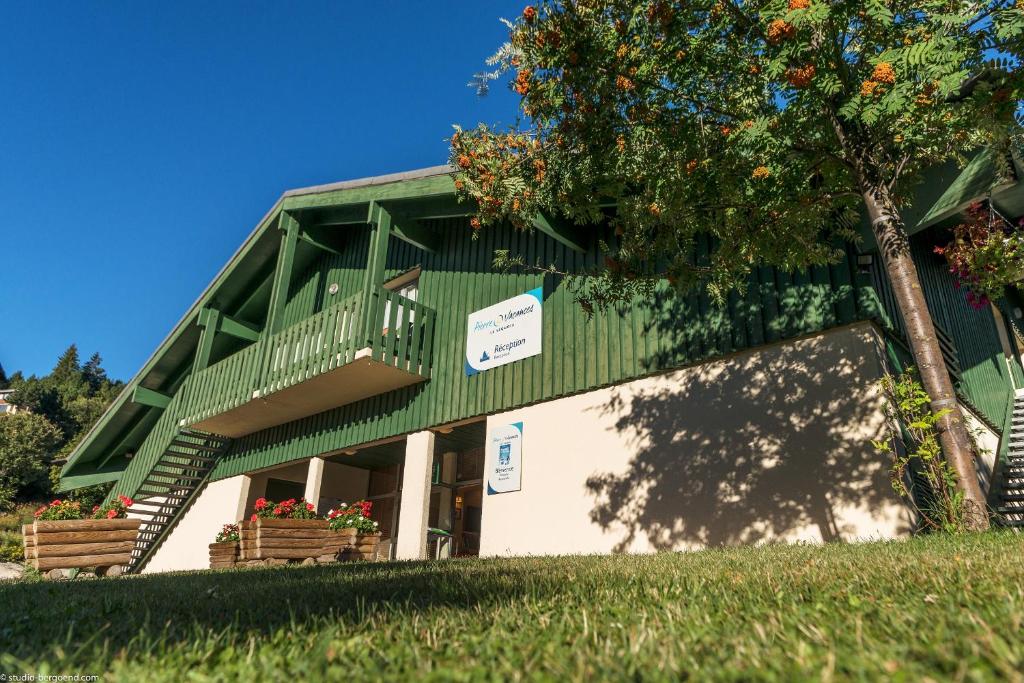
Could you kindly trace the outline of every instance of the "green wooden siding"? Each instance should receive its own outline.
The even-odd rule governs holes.
[[[945,331],[954,342],[963,380],[957,388],[962,397],[994,427],[1002,429],[1007,404],[1012,400],[1013,392],[1009,373],[991,308],[976,310],[968,305],[963,291],[956,289],[953,278],[944,259],[932,252],[934,245],[931,233],[924,233],[913,238],[912,251],[929,309],[935,323]],[[900,338],[906,337],[889,282],[876,262],[874,285],[883,304],[883,322],[891,327]]]
[[[437,312],[431,382],[365,400],[241,438],[213,472],[215,479],[446,423],[587,390],[771,342],[803,335],[878,314],[870,306],[873,299],[859,292],[852,252],[844,263],[790,275],[766,267],[757,270],[745,295],[733,295],[724,310],[712,305],[705,295],[678,297],[660,289],[653,303],[586,315],[562,280],[529,273],[500,274],[490,267],[494,249],[505,248],[524,255],[528,263],[556,264],[563,269],[577,272],[599,265],[603,258],[596,246],[581,255],[541,235],[486,229],[474,240],[464,218],[430,221],[443,238],[437,253],[426,252],[392,238],[386,264],[389,275],[421,265],[419,301]],[[467,314],[541,285],[544,289],[543,354],[469,377],[463,373]],[[293,286],[286,322],[314,313],[324,300],[323,289],[338,280],[342,296],[365,260],[365,240],[353,239],[354,256],[326,255],[306,271]]]

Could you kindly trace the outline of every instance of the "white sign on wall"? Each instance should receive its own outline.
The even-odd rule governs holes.
[[[502,365],[540,354],[542,350],[542,306],[543,288],[539,287],[515,297],[472,313],[468,317],[468,326],[465,365],[465,374],[469,376]]]
[[[487,449],[487,491],[488,495],[518,491],[521,489],[523,422],[518,422],[494,427],[488,432]]]

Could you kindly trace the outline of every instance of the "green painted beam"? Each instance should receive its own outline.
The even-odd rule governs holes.
[[[391,216],[375,201],[370,203],[368,210],[368,220],[371,230],[366,269],[364,273],[362,293],[363,338],[368,342],[372,339],[375,332],[372,312],[378,310],[375,305],[384,281],[387,251],[391,230]]]
[[[307,231],[302,231],[299,235],[299,239],[319,249],[335,255],[343,256],[344,253],[326,244],[312,236]]]
[[[579,253],[587,253],[587,241],[584,231],[562,218],[542,212],[538,212],[534,219],[532,224],[535,229]]]
[[[193,372],[199,372],[208,366],[219,321],[221,315],[218,309],[205,308],[200,311],[197,324],[203,328],[197,345],[196,356],[193,365]]]
[[[283,209],[287,211],[354,204],[363,204],[372,201],[421,198],[454,194],[454,182],[450,175],[445,174],[381,184],[342,189],[311,194],[288,196],[283,201]]]
[[[138,404],[160,409],[165,409],[173,397],[138,385],[134,391],[132,397],[132,401]]]
[[[259,340],[261,331],[257,328],[245,322],[221,313],[217,331],[244,340],[254,342]]]
[[[298,221],[287,211],[281,211],[279,227],[282,231],[281,243],[267,318],[266,331],[269,335],[276,334],[281,328],[291,280],[297,242],[300,229]]]
[[[436,231],[422,224],[413,215],[397,212],[389,208],[381,208],[391,216],[391,234],[406,242],[426,251],[434,253],[439,250],[441,243],[441,237]]]

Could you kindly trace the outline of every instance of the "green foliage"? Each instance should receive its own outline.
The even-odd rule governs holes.
[[[235,541],[234,542],[240,541],[240,530],[238,524],[224,524],[221,531],[219,531],[215,538],[216,543]]]
[[[935,247],[935,252],[945,256],[950,266],[950,271],[957,279],[957,286],[965,290],[968,303],[975,308],[980,309],[1003,297],[1006,287],[1018,283],[1024,275],[1024,232],[1019,231],[997,214],[993,207],[976,204],[968,208],[966,221],[953,228],[953,238],[947,245]]]
[[[9,400],[21,409],[18,413],[0,418],[0,509],[11,506],[15,501],[52,497],[59,484],[59,462],[66,457],[124,386],[107,378],[99,354],[94,354],[84,365],[80,364],[77,348],[72,344],[61,356],[49,376],[24,378],[20,372],[14,373],[9,380],[13,393]],[[103,485],[82,490],[68,495],[88,509],[103,499],[110,487]]]
[[[930,397],[917,380],[912,368],[896,376],[886,375],[878,383],[886,401],[889,435],[888,439],[872,441],[876,450],[891,457],[890,477],[894,490],[914,506],[924,527],[931,530],[959,533],[967,530],[963,493],[957,489],[955,473],[942,455],[937,428],[939,421],[950,410],[932,411]]]
[[[780,546],[635,556],[523,558],[251,568],[54,583],[1,584],[0,669],[7,671],[87,672],[118,681],[180,681],[184,671],[190,680],[249,680],[255,670],[268,680],[502,681],[507,680],[877,681],[1016,680],[1024,657],[1024,641],[1019,637],[1020,615],[1024,613],[1023,537],[1008,532],[962,536],[933,535],[905,542]],[[40,628],[40,614],[56,623],[73,623],[73,628]]]
[[[49,491],[47,475],[49,461],[62,439],[62,433],[43,416],[30,413],[20,412],[0,417],[0,510],[9,509],[18,496],[45,496]]]
[[[370,518],[372,503],[368,501],[362,500],[352,503],[351,505],[343,503],[336,509],[331,510],[326,514],[331,529],[338,530],[350,528],[355,529],[358,533],[371,534],[379,532],[379,524]]]
[[[510,40],[493,59],[495,70],[481,79],[510,75],[510,85],[520,96],[525,125],[505,133],[483,126],[453,135],[451,156],[460,197],[478,203],[477,228],[507,220],[527,229],[537,211],[558,212],[581,224],[610,220],[619,232],[601,275],[612,300],[648,293],[663,278],[681,290],[701,286],[719,302],[730,289],[742,287],[751,268],[765,264],[791,270],[840,258],[834,240],[851,239],[867,190],[884,198],[885,209],[898,214],[924,169],[950,159],[959,159],[982,144],[1005,146],[1023,88],[1019,64],[1024,23],[1021,9],[1005,2],[958,3],[930,0],[871,1],[765,0],[726,2],[719,0],[582,0],[570,3],[543,0],[509,25]],[[698,263],[696,244],[709,235],[714,246],[710,257]]]
[[[83,511],[81,504],[77,501],[66,499],[55,499],[49,503],[40,507],[34,514],[35,519],[46,521],[57,521],[78,520],[85,519],[86,515]]]

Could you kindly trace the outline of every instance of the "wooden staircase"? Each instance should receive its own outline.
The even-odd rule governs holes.
[[[138,573],[146,564],[183,514],[205,486],[208,476],[218,457],[225,452],[231,440],[225,437],[182,427],[136,491],[133,499],[132,516],[142,516],[143,521],[127,572]]]
[[[1003,526],[1024,528],[1024,391],[1015,398],[1007,456],[1007,461],[1001,477],[997,510],[999,514],[998,523]]]

